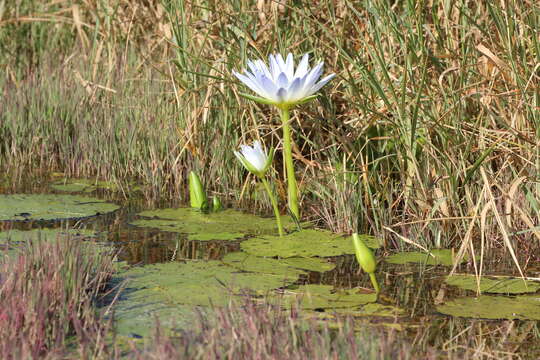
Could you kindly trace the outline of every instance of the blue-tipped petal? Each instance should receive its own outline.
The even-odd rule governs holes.
[[[312,94],[316,92],[320,89],[326,84],[333,78],[335,77],[335,74],[330,74],[321,80],[315,85],[311,88],[311,92]]]
[[[302,79],[298,78],[296,78],[291,84],[287,90],[287,101],[292,101],[299,100],[304,96],[301,96],[300,91],[302,89],[303,83]]]
[[[293,56],[290,52],[287,56],[285,66],[285,71],[288,78],[289,80],[290,78],[291,82],[294,76],[294,63]]]
[[[283,88],[280,88],[277,92],[276,96],[277,98],[277,102],[282,103],[286,102],[287,98],[287,90]]]
[[[308,73],[309,69],[309,54],[307,53],[305,54],[304,54],[298,66],[294,75],[295,78],[301,78],[305,76]]]
[[[272,76],[271,78],[275,81],[281,72],[275,56],[273,55],[269,55],[270,72]]]
[[[311,95],[313,92],[310,90],[319,78],[322,73],[322,71],[323,63],[321,62],[314,68],[309,72],[307,76],[304,84],[303,91],[306,96]]]
[[[260,79],[261,81],[261,85],[268,94],[268,98],[274,101],[279,101],[276,95],[278,91],[278,88],[271,79],[267,78],[265,75],[261,75]]]
[[[280,73],[277,79],[276,84],[279,87],[285,88],[289,86],[289,81],[287,75],[283,72],[281,73]]]
[[[233,75],[237,77],[238,79],[252,90],[258,94],[262,96],[266,96],[267,94],[265,93],[261,93],[261,89],[260,88],[252,79],[245,75],[240,74],[234,71],[233,70]]]

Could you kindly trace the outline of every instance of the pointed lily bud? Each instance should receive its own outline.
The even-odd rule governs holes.
[[[208,207],[207,198],[203,187],[199,177],[195,172],[191,171],[189,175],[189,181],[190,203],[191,207],[202,210],[206,209]]]
[[[376,279],[374,273],[376,269],[376,260],[371,250],[364,242],[357,233],[353,233],[352,238],[356,256],[357,260],[361,267],[365,272],[369,274],[372,283],[374,287],[376,292],[379,293],[380,289]]]

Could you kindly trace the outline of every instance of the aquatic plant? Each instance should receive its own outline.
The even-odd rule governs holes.
[[[264,185],[272,204],[276,219],[279,235],[283,236],[284,233],[278,206],[276,198],[271,189],[265,177],[266,174],[272,163],[274,152],[273,148],[270,149],[269,155],[263,149],[259,141],[255,141],[252,147],[245,145],[240,145],[241,151],[234,151],[234,154],[247,170],[258,177]]]
[[[353,246],[354,244],[356,258],[361,267],[369,276],[372,283],[377,294],[380,292],[380,288],[378,284],[377,280],[375,276],[376,264],[377,266],[376,260],[371,250],[364,242],[359,236],[358,233],[353,233],[352,236]]]
[[[262,97],[258,97],[247,94],[241,93],[244,97],[261,103],[275,106],[279,109],[283,130],[283,154],[286,170],[288,189],[288,203],[291,213],[300,221],[300,213],[298,205],[298,190],[292,156],[292,144],[290,126],[290,117],[289,110],[296,105],[310,101],[316,97],[315,93],[333,78],[336,74],[331,74],[318,81],[323,71],[323,62],[319,62],[312,70],[309,66],[309,56],[306,52],[295,70],[293,56],[290,52],[285,61],[281,54],[269,55],[269,67],[261,60],[248,61],[247,65],[251,71],[244,69],[244,74],[233,71],[234,75],[252,90]]]
[[[200,210],[204,210],[208,208],[208,204],[207,197],[205,192],[201,181],[197,173],[191,171],[189,175],[189,186],[190,204],[192,208],[195,208]]]

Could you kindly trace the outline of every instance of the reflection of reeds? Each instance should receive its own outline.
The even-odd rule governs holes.
[[[524,263],[540,244],[537,174],[540,169],[538,149],[538,98],[537,20],[539,9],[529,0],[512,6],[463,0],[451,3],[437,0],[424,4],[375,0],[358,3],[323,1],[307,8],[300,2],[182,1],[161,2],[119,0],[113,9],[101,1],[85,1],[74,7],[69,1],[47,2],[22,1],[18,7],[6,6],[0,23],[1,65],[7,76],[0,78],[3,95],[0,99],[0,166],[21,173],[60,170],[71,176],[96,176],[113,180],[125,188],[133,178],[145,184],[146,198],[185,198],[187,173],[194,169],[201,174],[207,189],[234,200],[243,192],[242,204],[271,210],[258,196],[255,182],[244,180],[240,166],[234,162],[231,150],[259,135],[281,152],[277,135],[279,123],[271,111],[254,111],[255,104],[240,101],[229,70],[240,70],[247,58],[260,57],[272,51],[314,52],[339,79],[325,89],[326,95],[292,113],[292,124],[297,135],[293,150],[306,216],[312,215],[334,230],[371,232],[385,238],[388,245],[395,248],[408,247],[396,233],[426,248],[450,246],[477,253],[478,272],[483,272],[482,259],[493,246],[513,249],[517,262]],[[275,189],[285,197],[283,175]],[[282,176],[282,163],[275,167]]]
[[[17,256],[13,255],[0,265],[0,359],[22,359],[61,358],[78,353],[76,357],[87,358],[92,356],[105,358],[107,353],[105,338],[109,325],[98,316],[94,303],[105,286],[113,271],[112,257],[75,239],[59,239],[53,242],[42,242],[38,239],[23,247],[22,253]],[[72,346],[75,339],[78,346]]]

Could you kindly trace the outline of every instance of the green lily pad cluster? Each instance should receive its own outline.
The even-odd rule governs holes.
[[[127,278],[127,287],[117,305],[119,313],[116,319],[119,331],[133,332],[137,329],[148,327],[148,320],[156,317],[180,324],[192,315],[186,316],[189,310],[197,306],[224,306],[234,299],[238,299],[246,295],[264,295],[274,289],[289,285],[298,280],[298,273],[276,274],[245,272],[224,264],[220,261],[194,261],[185,263],[174,262],[134,267],[118,274],[122,278]]]
[[[106,181],[93,179],[64,179],[54,182],[49,186],[53,189],[57,191],[69,193],[91,193],[99,189],[108,190],[108,191],[117,192],[122,189],[116,184],[110,181]],[[129,190],[134,191],[141,190],[141,187],[135,184],[130,184]]]
[[[37,194],[14,194],[12,195],[0,195],[0,220],[16,221],[25,220],[48,220],[71,219],[83,218],[112,212],[120,208],[115,204],[109,203],[97,198],[71,195]]]
[[[520,278],[516,278],[501,276],[493,278],[482,276],[479,283],[479,288],[482,293],[514,294],[527,293],[534,293],[540,289],[540,282],[524,280]],[[468,290],[476,291],[478,287],[477,278],[473,275],[452,275],[445,280],[447,284]]]
[[[297,303],[299,307],[305,310],[319,310],[345,308],[355,308],[367,304],[376,302],[377,298],[377,294],[373,293],[363,293],[358,289],[347,289],[349,290],[336,289],[332,286],[328,285],[310,284],[301,286],[292,290],[287,290],[283,296],[274,296],[273,301],[278,303],[287,308]]]
[[[45,228],[41,229],[35,229],[24,231],[14,229],[12,230],[0,232],[0,246],[6,247],[5,250],[6,250],[5,254],[9,256],[16,254],[20,249],[23,244],[30,240],[50,241],[58,239],[60,237],[70,237],[75,241],[81,238],[95,237],[96,233],[90,230],[82,229],[72,229],[50,228]]]
[[[386,262],[394,264],[400,264],[415,263],[429,265],[439,265],[452,266],[455,260],[455,256],[454,252],[450,249],[433,249],[429,253],[413,251],[415,252],[402,252],[388,256],[385,259]],[[466,258],[461,261],[466,261]]]
[[[286,276],[291,274],[298,275],[307,274],[304,270],[322,272],[332,270],[336,265],[319,258],[295,258],[281,259],[265,258],[259,257],[242,252],[228,253],[221,261],[226,264],[240,270],[253,272]]]
[[[350,237],[345,237],[326,231],[320,230],[309,229],[298,231],[282,237],[274,236],[261,236],[244,241],[241,245],[242,250],[246,252],[257,256],[278,257],[284,258],[297,257],[325,257],[338,256],[346,254],[354,254],[355,250]],[[377,248],[381,246],[377,238],[366,235],[361,235],[369,248]]]
[[[437,311],[441,313],[453,316],[490,319],[510,319],[533,320],[540,320],[540,296],[526,295],[513,297],[484,295],[479,297],[465,297],[452,300],[442,305],[437,306]]]
[[[151,219],[139,219],[130,224],[137,226],[155,228],[165,231],[184,233],[188,234],[188,239],[193,240],[205,241],[212,240],[237,240],[245,237],[249,235],[268,234],[273,234],[276,232],[274,219],[270,218],[264,218],[254,215],[230,209],[218,212],[206,213],[190,208],[171,208],[140,212],[139,216],[150,218]],[[293,221],[287,217],[283,217],[282,220],[284,226],[290,229],[294,229],[295,225]]]
[[[336,309],[336,313],[343,315],[348,315],[356,317],[370,316],[387,317],[397,317],[405,315],[405,311],[401,308],[390,305],[386,305],[377,303],[369,303],[353,309],[347,308],[340,308]]]

